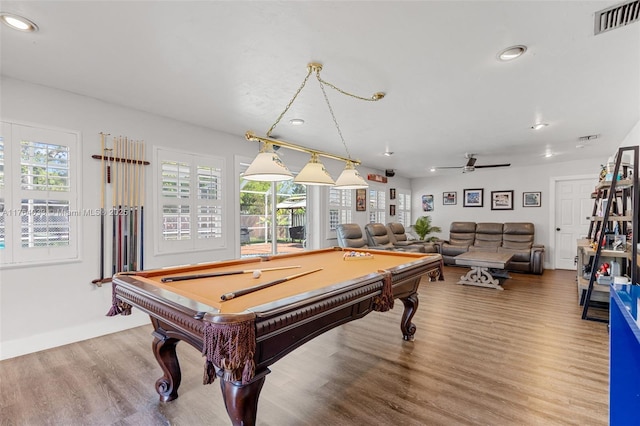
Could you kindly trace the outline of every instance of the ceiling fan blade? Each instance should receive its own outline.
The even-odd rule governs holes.
[[[476,158],[471,156],[472,157],[469,157],[466,165],[464,166],[469,167],[474,167],[475,164],[477,160]]]
[[[465,166],[444,166],[442,167],[435,167],[435,169],[459,169]]]
[[[505,163],[507,164],[502,164],[484,165],[476,165],[475,168],[486,168],[503,167],[507,167],[511,165],[510,163]]]

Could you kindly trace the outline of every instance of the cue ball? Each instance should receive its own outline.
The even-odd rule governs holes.
[[[260,270],[257,270],[253,271],[253,278],[257,278],[256,279],[261,277],[262,273]]]

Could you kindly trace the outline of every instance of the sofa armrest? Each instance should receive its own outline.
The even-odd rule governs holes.
[[[542,275],[544,268],[544,253],[545,249],[544,245],[533,245],[531,249],[531,261],[530,259],[531,272],[535,274]]]
[[[445,240],[438,240],[433,242],[435,248],[437,252],[437,253],[442,254],[442,245],[448,241]]]

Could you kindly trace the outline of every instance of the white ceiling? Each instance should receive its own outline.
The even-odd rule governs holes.
[[[380,90],[388,95],[379,102],[362,102],[327,89],[338,122],[352,156],[371,168],[394,169],[399,175],[411,178],[429,175],[430,166],[463,166],[465,153],[477,153],[477,164],[510,163],[515,166],[609,156],[640,118],[640,23],[594,36],[594,13],[618,1],[417,1],[409,2],[315,1],[311,2],[225,1],[1,1],[2,11],[20,14],[36,22],[41,31],[29,35],[3,27],[0,31],[3,75],[72,92],[241,136],[249,129],[264,136],[307,75],[307,62],[323,63],[322,78],[345,90],[366,97]],[[272,134],[287,141],[345,156],[345,152],[316,80],[312,79]],[[495,59],[499,50],[515,44],[528,45],[528,52],[518,60],[504,63]],[[601,134],[601,138],[576,149],[580,135]],[[288,123],[290,118],[304,118],[306,125],[294,127]],[[536,132],[529,128],[539,120],[550,126]],[[392,157],[383,156],[385,149],[395,153]],[[548,150],[556,156],[543,158]],[[474,173],[492,173],[489,168]],[[436,173],[460,173],[456,170]]]

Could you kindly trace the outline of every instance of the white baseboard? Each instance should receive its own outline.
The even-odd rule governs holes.
[[[105,319],[97,322],[87,323],[72,327],[13,340],[5,341],[0,342],[0,360],[7,359],[77,342],[121,331],[143,325],[149,324],[149,319],[148,315],[134,310],[131,315],[127,316],[105,317]]]

